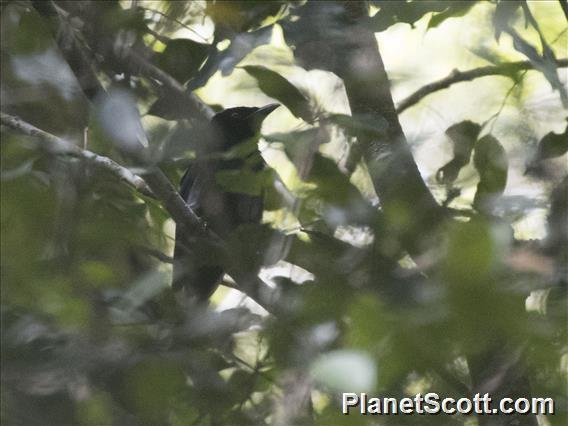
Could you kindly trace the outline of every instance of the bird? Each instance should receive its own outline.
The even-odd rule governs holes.
[[[256,173],[266,166],[255,143],[264,119],[280,105],[275,103],[260,107],[236,107],[226,109],[214,115],[211,121],[210,136],[204,154],[190,165],[183,175],[180,183],[179,194],[187,205],[205,222],[207,228],[226,240],[239,225],[261,222],[263,210],[263,196],[229,191],[219,184],[219,172],[238,172],[247,162]],[[207,301],[217,288],[224,274],[223,267],[201,250],[199,243],[184,233],[181,228],[177,226],[174,251],[172,289],[175,293],[182,292],[189,298],[201,302]],[[249,141],[254,142],[254,147],[240,155],[225,155],[234,148]]]

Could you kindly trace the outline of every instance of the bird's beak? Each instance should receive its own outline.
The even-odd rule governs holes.
[[[276,103],[272,103],[260,108],[259,109],[256,113],[256,114],[260,114],[266,116],[268,115],[280,106],[280,104]]]
[[[262,120],[265,118],[272,112],[280,106],[281,105],[277,103],[273,103],[259,108],[258,110],[251,114],[253,116]]]
[[[251,123],[253,128],[259,131],[263,121],[268,115],[281,105],[277,103],[273,103],[260,108],[249,115],[249,123]]]

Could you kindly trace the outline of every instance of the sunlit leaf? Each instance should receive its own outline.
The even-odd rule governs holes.
[[[494,17],[493,22],[495,29],[495,37],[497,41],[499,41],[501,33],[508,27],[513,20],[515,16],[517,11],[521,6],[524,0],[500,0],[496,5]]]
[[[269,69],[263,66],[255,66],[249,65],[242,68],[257,80],[260,89],[267,95],[279,101],[289,109],[295,116],[303,119],[309,122],[313,120],[313,115],[311,111],[308,99],[304,95],[304,94],[285,78],[276,72]]]
[[[471,8],[477,3],[473,2],[459,1],[455,1],[448,4],[447,9],[438,13],[434,13],[430,19],[428,24],[428,28],[434,28],[438,26],[447,19],[457,17],[461,17],[468,13]]]
[[[265,2],[234,1],[232,2],[217,2],[207,3],[206,12],[216,25],[216,31],[219,37],[224,37],[229,36],[235,33],[244,32],[259,26],[263,20],[270,16],[275,15],[279,12],[283,5],[281,1]]]

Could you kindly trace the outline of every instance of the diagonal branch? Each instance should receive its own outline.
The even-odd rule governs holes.
[[[41,139],[45,143],[39,147],[50,154],[67,155],[83,159],[101,168],[106,170],[115,176],[122,182],[144,195],[152,198],[156,198],[144,180],[139,176],[107,157],[101,156],[91,151],[84,150],[77,146],[56,136],[42,130],[14,116],[0,112],[0,122],[4,125],[26,135]]]
[[[497,75],[508,76],[516,72],[526,70],[535,70],[534,65],[528,60],[493,66],[486,66],[472,69],[465,71],[454,70],[447,76],[441,79],[425,85],[401,101],[397,107],[397,113],[401,113],[410,107],[416,104],[425,97],[437,91],[445,89],[456,83],[471,81],[477,78],[488,76]],[[557,59],[556,67],[568,67],[568,58]]]

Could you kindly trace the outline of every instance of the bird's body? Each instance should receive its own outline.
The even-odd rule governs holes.
[[[227,152],[236,146],[255,137],[258,133],[263,119],[279,105],[273,104],[262,108],[250,107],[240,107],[227,109],[215,115],[212,120],[212,139],[208,145],[204,158],[199,159],[186,171],[181,180],[179,194],[188,205],[216,234],[225,240],[240,225],[248,223],[258,223],[262,220],[263,203],[262,196],[227,191],[219,182],[220,173],[238,173],[246,163],[257,172],[264,164],[256,146],[248,153],[230,158],[224,158],[222,154]],[[217,287],[224,273],[223,268],[217,261],[200,252],[200,245],[191,242],[191,238],[178,229],[176,233],[176,241],[174,253],[174,274],[172,287],[175,291],[184,290],[189,296],[202,300],[208,299]]]

